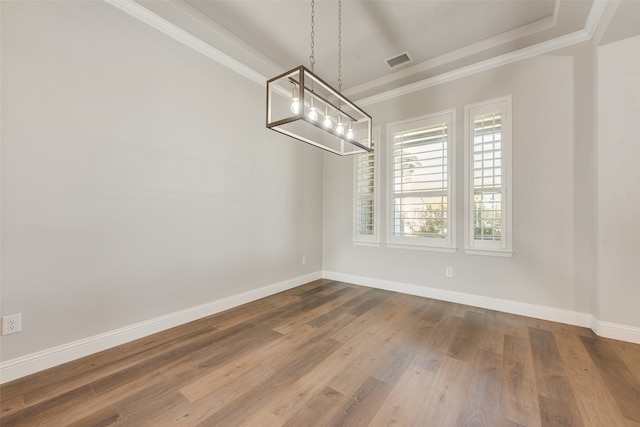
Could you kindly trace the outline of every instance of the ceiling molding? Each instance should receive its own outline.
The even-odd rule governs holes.
[[[481,72],[550,52],[559,49],[567,47],[590,39],[589,34],[584,29],[576,32],[505,54],[429,78],[420,81],[364,98],[353,100],[361,106],[366,106],[418,91],[430,87],[472,75]]]
[[[601,19],[606,15],[605,10],[615,9],[620,0],[595,0],[590,10],[584,29],[534,45],[467,66],[391,90],[367,97],[355,100],[360,106],[365,106],[380,102],[427,88],[511,63],[526,59],[592,39],[594,35],[602,25],[608,25],[608,19]],[[559,1],[556,5],[553,16],[557,17]]]
[[[617,0],[595,0],[590,10],[584,29],[473,64],[413,83],[357,100],[360,105],[370,105],[484,71],[567,47],[591,39],[605,19],[601,19],[609,3],[613,3]],[[160,16],[132,0],[102,0],[114,7],[141,21],[250,80],[263,86],[266,84],[267,77]],[[477,53],[552,27],[556,24],[560,0],[555,3],[553,16],[547,17],[519,28],[473,44],[449,53],[363,84],[345,91],[346,95],[360,92],[393,82],[398,79],[454,61],[472,53]]]
[[[592,38],[602,21],[603,14],[609,3],[616,3],[616,8],[619,1],[603,0],[594,0],[593,4],[590,10],[584,29],[589,35],[590,38]]]
[[[175,13],[162,14],[157,10],[154,11],[159,14],[170,22],[175,22],[182,29],[200,38],[206,43],[211,44],[211,40],[216,42],[215,46],[224,52],[226,43],[227,50],[232,47],[234,50],[232,56],[242,63],[264,75],[265,74],[270,76],[282,73],[282,66],[271,59],[262,52],[243,40],[220,24],[191,5],[184,0],[156,0],[151,4],[154,6],[161,3],[165,3],[169,5],[173,11],[178,11],[182,18],[178,21],[173,21],[177,17]],[[242,57],[248,57],[251,62],[245,64],[244,59],[235,56],[236,49],[240,53]],[[206,30],[206,35],[201,35],[203,33],[197,29]],[[222,44],[218,42],[222,40]]]
[[[596,46],[600,45],[603,38],[620,4],[621,0],[608,0],[603,10],[597,25],[593,32],[592,40]]]
[[[400,79],[447,64],[474,54],[479,53],[552,28],[556,25],[560,1],[558,0],[555,4],[553,15],[489,38],[455,50],[412,66],[350,88],[343,93],[347,96],[364,92]]]
[[[265,86],[267,78],[253,69],[240,62],[209,44],[196,37],[174,24],[154,13],[132,0],[103,0],[108,4],[158,30],[179,42],[212,59],[222,65],[258,84]]]

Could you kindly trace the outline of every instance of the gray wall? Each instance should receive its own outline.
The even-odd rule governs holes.
[[[325,157],[324,240],[324,270],[339,272],[374,278],[572,310],[588,311],[587,293],[575,279],[574,228],[574,193],[576,183],[574,165],[575,134],[574,127],[574,99],[575,61],[571,55],[548,55],[527,60],[437,86],[367,107],[378,125],[382,126],[383,137],[377,155],[381,156],[382,212],[380,224],[383,244],[377,248],[354,246],[351,241],[351,222],[338,220],[342,217],[350,218],[352,187],[337,184],[348,181],[353,166]],[[386,167],[387,145],[386,125],[390,122],[445,110],[455,107],[457,116],[456,161],[457,242],[458,251],[453,254],[390,248],[384,245],[388,230],[388,210],[387,201],[388,183]],[[512,94],[513,115],[513,258],[468,255],[464,253],[464,200],[463,139],[464,105]],[[454,278],[445,277],[445,266],[454,267]]]
[[[598,288],[600,317],[611,322],[640,327],[640,281],[638,273],[640,232],[640,168],[637,163],[640,158],[640,56],[640,35],[600,47],[598,53],[598,179],[597,184],[599,225],[598,242]]]
[[[352,186],[346,185],[353,173],[352,164],[329,156],[324,159],[324,201],[323,267],[325,271],[372,279],[460,292],[481,297],[489,297],[594,315],[600,322],[598,329],[618,324],[617,336],[625,336],[625,327],[640,328],[640,290],[637,273],[640,207],[637,185],[640,181],[640,170],[635,164],[640,152],[637,144],[640,90],[639,38],[635,37],[598,47],[589,42],[426,89],[366,107],[383,131],[377,154],[381,159],[381,190],[380,247],[357,246],[352,243]],[[385,245],[388,228],[387,138],[386,125],[391,122],[441,111],[455,107],[457,114],[457,253],[451,254],[390,248]],[[463,134],[464,105],[510,94],[513,99],[513,258],[498,258],[464,254]],[[446,266],[454,267],[454,278],[445,277]]]
[[[268,285],[321,270],[321,154],[316,150],[264,128],[264,89],[102,2],[2,2],[2,314],[23,313],[23,333],[2,337],[2,360],[7,360]],[[307,265],[300,264],[303,254],[309,259]]]

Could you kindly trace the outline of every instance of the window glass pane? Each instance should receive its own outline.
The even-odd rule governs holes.
[[[490,240],[499,241],[501,237],[501,219],[502,212],[501,193],[481,193],[474,195],[474,238],[477,240]]]
[[[360,198],[358,208],[359,213],[358,222],[358,233],[365,235],[372,235],[374,231],[373,216],[373,199]]]
[[[394,234],[398,236],[414,236],[436,238],[447,238],[448,221],[447,214],[447,196],[440,196],[438,197],[399,197],[395,199],[394,206]]]

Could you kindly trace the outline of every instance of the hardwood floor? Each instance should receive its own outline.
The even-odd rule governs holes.
[[[587,329],[322,279],[294,289],[0,386],[3,426],[392,426],[640,426],[640,345],[599,338]]]

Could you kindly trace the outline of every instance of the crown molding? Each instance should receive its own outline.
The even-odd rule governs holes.
[[[609,5],[620,0],[594,0],[585,25],[584,29],[473,64],[413,83],[409,84],[374,95],[356,100],[360,105],[366,106],[481,72],[576,44],[591,39],[599,31]],[[132,0],[103,0],[108,4],[141,21],[250,80],[263,86],[268,78],[264,75],[181,28]],[[457,50],[414,66],[371,81],[345,91],[347,96],[390,83],[398,79],[448,63],[473,53],[489,49],[514,40],[552,27],[556,24],[560,1],[558,0],[555,5],[553,16],[548,17],[519,28]],[[189,13],[194,12],[183,6],[182,11]],[[264,57],[258,59],[264,62]]]
[[[145,7],[153,6],[151,10],[195,36],[201,38],[204,42],[214,45],[221,51],[230,53],[233,58],[261,74],[271,76],[282,73],[282,66],[263,53],[211,18],[203,13],[185,0],[156,0],[151,3],[145,3]],[[159,8],[158,5],[167,5]]]
[[[603,15],[607,7],[611,3],[616,3],[616,7],[620,0],[594,0],[585,24],[584,29],[587,33],[591,39],[601,23]]]
[[[258,72],[209,44],[191,34],[174,24],[154,13],[148,9],[132,0],[103,0],[108,4],[158,30],[177,41],[210,58],[222,65],[258,84],[265,86],[267,78]]]
[[[599,32],[602,25],[608,25],[609,20],[603,18],[605,11],[616,7],[619,0],[594,0],[583,29],[578,31],[527,47],[442,74],[367,97],[360,99],[354,98],[359,105],[365,106],[380,102],[430,87],[488,70],[563,48],[565,48],[584,41],[591,40],[596,32]],[[554,11],[554,17],[557,17],[559,1]]]
[[[494,48],[537,33],[552,28],[556,25],[559,1],[557,1],[554,10],[554,14],[550,16],[512,30],[458,49],[420,63],[350,88],[344,92],[345,96],[352,96],[355,94],[361,93],[406,77],[435,68],[478,53]]]
[[[609,26],[614,15],[615,15],[621,0],[609,0],[603,3],[601,13],[594,12],[593,17],[598,19],[596,24],[590,23],[588,18],[588,25],[592,31],[592,39],[595,45],[599,46]],[[591,18],[590,14],[589,18]]]
[[[559,49],[567,47],[591,39],[584,29],[573,33],[502,55],[445,73],[410,84],[406,85],[364,98],[354,100],[361,106],[366,106],[415,92],[430,87],[438,85],[464,77],[543,54]]]

